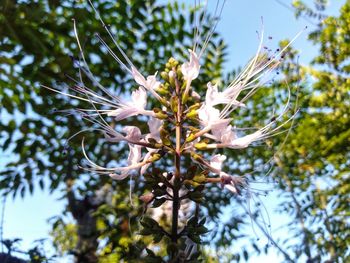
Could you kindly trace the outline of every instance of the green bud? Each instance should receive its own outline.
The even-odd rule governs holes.
[[[196,103],[192,105],[188,108],[188,110],[199,109],[201,105],[200,103]]]
[[[149,159],[147,161],[148,163],[158,161],[160,158],[161,160],[162,155],[158,153],[153,153]]]
[[[168,199],[164,198],[158,198],[160,199],[155,199],[152,204],[152,207],[155,208],[160,206]]]
[[[183,77],[181,69],[181,67],[178,67],[178,68],[176,72],[178,79],[181,79]]]
[[[152,230],[148,228],[146,228],[142,229],[139,233],[141,235],[147,236],[148,235],[152,235],[153,233],[153,231]]]
[[[195,175],[197,170],[197,166],[192,166],[187,169],[187,173],[185,174],[185,178],[187,179],[191,179],[189,180],[193,179],[193,178]]]
[[[164,137],[163,139],[162,137],[162,143],[167,146],[171,146],[171,141],[168,137]]]
[[[147,140],[150,144],[154,144],[153,145],[157,143],[157,141],[153,138],[148,138]]]
[[[168,79],[168,73],[164,71],[160,73],[161,78],[166,81],[168,81],[169,77]]]
[[[154,219],[153,219],[149,217],[143,217],[142,221],[140,222],[142,226],[144,226],[146,228],[153,228],[158,226],[157,220],[156,222]]]
[[[188,93],[183,93],[182,96],[182,104],[185,104],[187,102],[188,98]]]
[[[201,240],[199,236],[197,235],[188,235],[189,238],[196,243],[200,244],[201,242]]]
[[[186,138],[186,142],[191,142],[196,139],[196,137],[194,133],[190,133],[188,137]]]
[[[170,105],[173,112],[176,113],[178,110],[178,104],[176,96],[172,96],[170,100]]]
[[[200,186],[200,183],[196,182],[192,180],[184,180],[184,184],[189,187],[192,186],[192,187],[196,187]]]
[[[191,192],[188,194],[189,198],[190,199],[198,203],[202,201],[203,195],[202,193],[198,191],[193,191],[195,192]]]
[[[167,95],[169,94],[169,90],[167,88],[166,89],[164,85],[160,85],[157,89],[156,92],[161,95]]]
[[[155,243],[159,243],[162,239],[164,235],[162,232],[161,232],[154,234],[153,242]]]
[[[160,138],[162,139],[168,137],[169,137],[169,133],[166,129],[162,128],[161,128],[159,132],[160,134]]]
[[[156,112],[154,110],[156,118],[161,119],[167,119],[168,117],[169,116],[165,113],[167,112],[162,111]]]
[[[168,61],[168,62],[171,66],[172,67],[177,67],[179,63],[175,58],[171,57]]]
[[[194,181],[198,183],[203,183],[205,182],[207,177],[205,176],[207,175],[201,174],[197,175],[193,178],[193,182]]]
[[[168,75],[169,77],[169,82],[172,87],[175,87],[175,79],[176,75],[174,71],[170,71]]]
[[[206,150],[207,148],[207,143],[206,143],[202,141],[200,142],[195,144],[194,147],[198,150]]]
[[[186,115],[187,118],[193,119],[197,118],[198,114],[196,109],[192,109],[194,110],[190,110]]]

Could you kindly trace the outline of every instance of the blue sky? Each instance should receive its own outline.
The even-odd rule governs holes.
[[[308,31],[301,35],[293,46],[300,50],[300,60],[303,64],[309,62],[318,51],[307,40],[307,33],[313,30],[313,26],[309,22],[302,19],[296,20],[293,13],[289,10],[281,5],[275,0],[227,0],[218,29],[229,46],[229,60],[227,64],[227,69],[234,69],[245,64],[254,54],[259,43],[256,32],[261,30],[261,17],[263,17],[265,34],[272,37],[271,45],[276,46],[279,40],[287,38],[291,39],[306,26],[309,27]],[[48,232],[51,228],[46,219],[61,213],[65,204],[64,201],[59,200],[59,193],[50,194],[46,191],[42,192],[38,191],[32,196],[28,196],[23,200],[18,197],[15,201],[8,197],[5,209],[4,234],[4,238],[14,238],[18,237],[22,238],[21,248],[25,249],[29,247],[33,240],[48,237]],[[287,218],[282,216],[278,216],[273,213],[276,202],[275,196],[273,195],[266,199],[266,205],[272,218],[272,229],[274,231],[287,222]],[[249,262],[267,262],[267,258],[269,263],[281,262],[281,258],[273,252],[268,256],[252,257]],[[333,14],[337,14],[340,7],[346,0],[334,0],[329,3],[328,13]],[[0,155],[0,165],[4,162],[4,157]],[[70,259],[62,260],[60,262],[70,262]],[[288,4],[290,0],[280,0]],[[286,234],[283,231],[276,234]],[[211,3],[216,1],[209,0]],[[310,3],[313,1],[305,1]],[[67,23],[72,24],[68,20]]]

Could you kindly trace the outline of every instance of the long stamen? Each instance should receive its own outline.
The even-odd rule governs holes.
[[[122,55],[125,60],[126,60],[129,65],[130,68],[135,66],[133,64],[123,50],[120,46],[115,39],[114,35],[112,33],[108,28],[108,27],[104,22],[101,16],[91,1],[92,0],[88,0],[90,4],[101,23],[104,28],[112,40],[114,44],[115,44],[119,51]],[[122,65],[124,65],[123,63]]]
[[[82,48],[80,42],[77,30],[76,23],[75,19],[73,19],[73,25],[75,37],[77,42],[80,53],[81,58],[83,59],[84,65],[86,68],[86,69],[83,67],[79,67],[79,69],[83,70],[84,74],[97,86],[108,96],[113,99],[118,101],[120,99],[116,96],[115,96],[109,92],[106,88],[101,85],[99,81],[96,80],[89,67],[87,62]]]

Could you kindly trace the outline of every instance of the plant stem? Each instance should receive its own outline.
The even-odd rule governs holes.
[[[172,229],[171,236],[172,242],[177,243],[178,237],[178,219],[179,201],[180,203],[179,196],[179,191],[174,186],[173,195],[173,204],[172,211],[173,209],[172,218]],[[176,178],[175,180],[177,180]]]
[[[175,117],[176,123],[175,122],[176,130],[176,144],[174,160],[175,170],[175,175],[173,189],[173,196],[172,201],[173,199],[172,214],[172,224],[171,239],[173,243],[177,244],[178,238],[178,215],[180,204],[179,191],[181,187],[181,149],[182,117],[182,111],[181,96],[180,91],[181,93],[180,85],[176,76],[175,81],[177,100],[177,112]],[[174,258],[176,257],[175,253],[171,256]]]

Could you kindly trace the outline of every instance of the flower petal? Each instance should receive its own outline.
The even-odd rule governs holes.
[[[181,70],[185,80],[189,80],[190,81],[195,79],[198,77],[200,68],[199,61],[197,54],[191,50],[189,50],[190,54],[190,61],[183,64],[181,68]]]
[[[240,149],[247,148],[251,143],[256,141],[260,139],[263,135],[263,132],[259,130],[253,133],[233,140],[228,147],[235,149]]]

